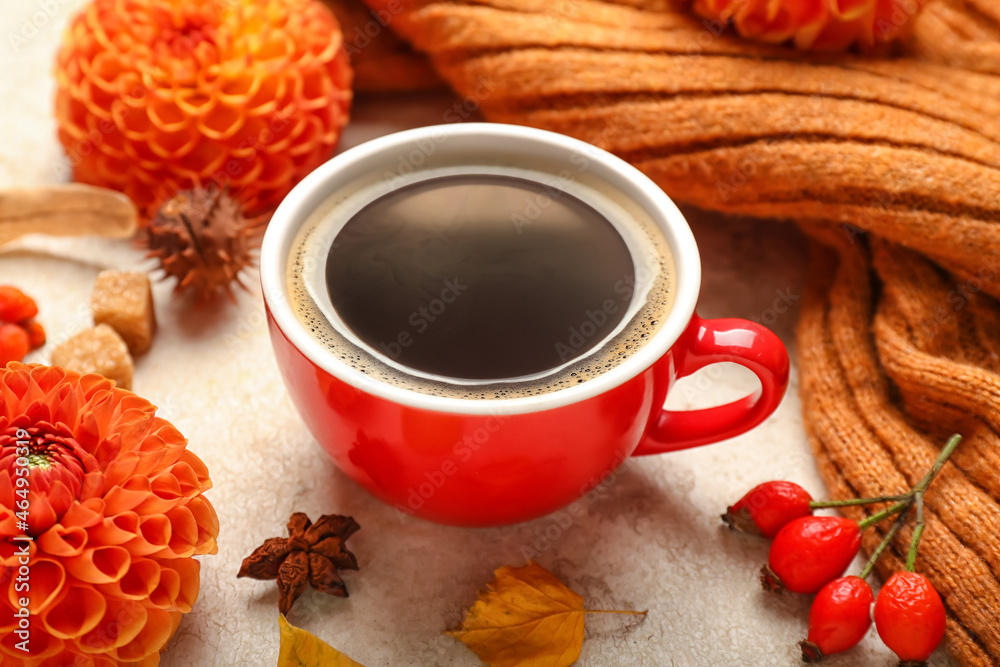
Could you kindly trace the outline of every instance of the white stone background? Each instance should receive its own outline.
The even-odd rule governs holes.
[[[797,643],[806,634],[809,599],[801,596],[763,594],[757,583],[757,570],[767,557],[767,542],[724,531],[718,515],[754,484],[771,479],[795,480],[819,498],[824,492],[803,431],[795,367],[790,389],[778,411],[755,431],[729,441],[695,450],[635,460],[584,514],[564,529],[549,518],[498,529],[461,529],[404,519],[354,484],[327,459],[299,419],[280,380],[268,340],[256,275],[249,276],[255,287],[234,306],[198,311],[170,298],[170,284],[155,287],[160,328],[152,351],[137,361],[134,387],[184,432],[213,475],[214,487],[208,494],[220,516],[219,554],[202,558],[201,595],[161,657],[164,667],[275,664],[278,649],[277,590],[271,583],[235,579],[242,558],[267,537],[284,534],[284,522],[292,511],[354,515],[363,529],[349,541],[362,569],[345,575],[351,598],[339,600],[307,590],[289,618],[367,666],[480,664],[470,650],[440,632],[456,624],[497,566],[523,564],[522,550],[547,532],[555,538],[536,559],[584,597],[589,608],[650,610],[646,618],[590,616],[579,665],[667,666],[800,664]],[[0,188],[43,185],[64,179],[65,164],[52,115],[54,54],[65,22],[83,3],[79,0],[3,0],[0,15]],[[705,265],[700,314],[764,320],[794,349],[794,329],[808,263],[806,242],[790,223],[733,219],[687,210]],[[131,243],[34,237],[0,252],[0,283],[15,283],[37,298],[50,343],[27,359],[45,363],[54,344],[90,324],[87,302],[94,277],[103,268],[150,268]],[[399,129],[440,122],[455,100],[447,95],[358,100],[340,146],[346,148]],[[747,371],[730,366],[708,369],[677,387],[668,404],[675,408],[712,405],[737,398],[754,387]],[[860,647],[826,662],[832,667],[897,664],[872,629]],[[789,293],[796,304],[783,313],[773,309]],[[940,650],[931,665],[952,664]],[[11,34],[27,37],[17,45]]]

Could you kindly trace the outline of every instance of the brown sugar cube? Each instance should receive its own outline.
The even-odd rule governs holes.
[[[150,348],[156,324],[150,281],[146,274],[138,272],[125,272],[106,270],[98,275],[91,298],[91,305],[95,324],[106,324],[113,328],[123,339],[132,355],[141,354]]]
[[[133,362],[125,343],[115,330],[104,323],[78,333],[54,349],[51,355],[51,364],[83,374],[97,373],[115,381],[120,388],[131,389],[133,370]]]

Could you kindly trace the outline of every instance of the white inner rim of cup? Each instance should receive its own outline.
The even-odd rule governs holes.
[[[340,334],[384,364],[408,375],[457,386],[474,386],[525,382],[542,379],[603,351],[605,345],[627,327],[643,305],[660,270],[659,255],[644,243],[638,230],[622,222],[630,217],[629,213],[611,197],[571,179],[559,179],[556,175],[543,171],[518,167],[472,164],[426,168],[391,184],[385,179],[365,184],[327,208],[321,228],[310,235],[309,242],[319,249],[327,250],[345,225],[365,206],[396,189],[425,181],[453,175],[498,175],[514,177],[545,184],[551,188],[574,196],[593,208],[612,224],[625,243],[631,257],[636,285],[625,313],[613,331],[584,353],[572,357],[563,364],[530,375],[484,379],[466,379],[449,377],[421,371],[396,361],[356,335],[343,321],[332,302],[326,286],[326,261],[312,262],[303,269],[303,285],[321,312]]]
[[[599,148],[560,134],[518,126],[490,123],[467,123],[419,128],[378,138],[344,152],[316,169],[294,188],[275,211],[264,238],[260,256],[260,272],[265,301],[279,328],[292,344],[316,365],[343,381],[366,392],[410,407],[465,414],[512,414],[545,410],[571,404],[606,392],[643,372],[669,350],[692,318],[700,287],[700,262],[696,243],[682,214],[658,186],[631,165]],[[308,333],[288,302],[286,273],[291,247],[302,226],[316,210],[348,184],[366,173],[377,176],[371,182],[388,183],[388,176],[406,162],[404,156],[438,156],[490,155],[493,151],[511,155],[523,166],[539,161],[577,166],[641,207],[659,226],[673,252],[675,301],[660,329],[644,347],[614,368],[580,384],[544,394],[506,399],[472,399],[437,396],[386,384],[342,362]],[[562,188],[606,214],[589,188],[571,189],[573,184],[559,181]],[[480,161],[470,160],[471,173],[483,173]],[[642,255],[629,245],[638,272]],[[418,179],[400,179],[394,187],[411,183]],[[644,301],[633,296],[630,309]],[[415,370],[402,366],[406,374],[417,375]],[[635,312],[628,313],[620,325],[629,321]],[[336,327],[344,333],[350,331],[343,325]],[[371,350],[370,346],[357,342],[363,349]],[[325,280],[306,284],[325,285]],[[329,303],[329,297],[316,303]],[[372,201],[370,193],[363,203]],[[450,377],[446,382],[459,384]],[[541,377],[556,371],[548,370]]]

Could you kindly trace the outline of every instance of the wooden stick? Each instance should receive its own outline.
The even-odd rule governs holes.
[[[136,208],[128,197],[116,191],[82,184],[65,184],[50,186],[0,190],[0,246],[27,234],[42,234],[54,236],[98,236],[108,238],[129,238],[136,233],[138,216]]]

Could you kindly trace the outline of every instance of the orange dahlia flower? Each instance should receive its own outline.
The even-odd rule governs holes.
[[[256,214],[272,209],[295,183],[330,156],[348,116],[352,76],[339,27],[331,12],[320,0],[94,0],[72,20],[58,55],[56,110],[60,139],[69,157],[76,181],[122,190],[135,201],[148,221],[161,201],[196,185],[227,185]]]
[[[215,553],[219,519],[202,493],[211,486],[205,465],[186,448],[186,440],[171,424],[155,415],[155,406],[98,375],[81,375],[55,367],[12,363],[0,372],[0,591],[0,663],[6,667],[49,665],[81,667],[159,664],[159,652],[199,595],[199,564],[193,555]]]
[[[907,24],[928,0],[696,0],[695,9],[702,17],[733,24],[741,36],[771,43],[783,43],[791,39],[800,49],[841,50],[855,44],[866,50],[870,50],[879,44],[888,43],[900,36]]]

